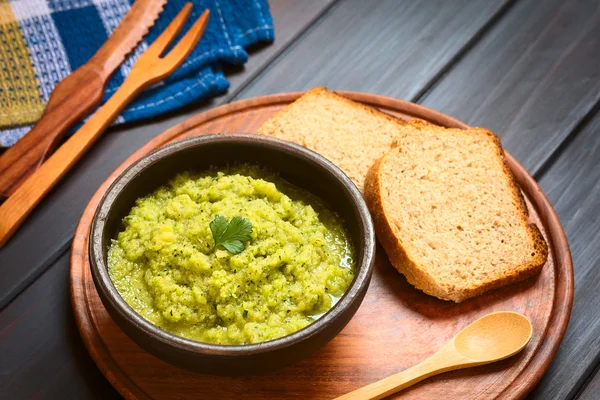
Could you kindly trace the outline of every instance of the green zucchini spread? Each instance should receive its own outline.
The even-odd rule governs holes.
[[[285,336],[306,326],[332,307],[333,303],[345,292],[353,279],[354,259],[353,249],[339,217],[328,209],[314,196],[257,167],[245,166],[200,174],[182,173],[147,197],[139,199],[123,221],[123,229],[112,243],[108,255],[109,274],[123,299],[140,315],[165,330],[186,338],[216,344],[244,344],[261,342]],[[221,223],[222,232],[228,227],[232,228],[223,237],[237,229],[246,228],[246,238],[236,243],[215,243],[215,223]]]

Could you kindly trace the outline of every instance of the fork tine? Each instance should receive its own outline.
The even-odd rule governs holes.
[[[163,61],[167,64],[172,65],[172,69],[178,67],[192,51],[201,38],[207,24],[210,13],[208,9],[206,9],[184,36],[173,48],[168,54],[163,57]]]
[[[168,26],[148,48],[145,53],[150,54],[156,57],[160,57],[160,56],[168,46],[181,31],[191,12],[192,8],[192,2],[187,2],[178,14]]]

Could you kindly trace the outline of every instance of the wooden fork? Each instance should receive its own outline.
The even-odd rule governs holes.
[[[0,249],[5,244],[41,200],[83,155],[101,135],[107,127],[132,99],[144,89],[168,76],[177,69],[188,56],[201,38],[209,18],[209,11],[205,10],[185,35],[167,55],[161,56],[183,27],[192,9],[192,3],[187,3],[167,28],[146,51],[142,54],[134,65],[129,75],[115,94],[70,138],[0,206]]]

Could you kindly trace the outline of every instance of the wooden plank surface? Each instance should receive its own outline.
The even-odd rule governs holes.
[[[330,88],[366,92],[410,100],[422,93],[445,69],[447,65],[466,49],[482,30],[499,17],[514,2],[510,1],[466,0],[440,1],[382,0],[375,2],[359,0],[346,0],[334,9],[328,17],[308,32],[302,40],[292,47],[237,97],[244,98],[268,94],[305,90],[318,85],[324,85]]]
[[[596,372],[588,383],[587,381],[587,385],[581,392],[580,391],[576,397],[577,400],[597,400],[600,396],[600,374],[597,368]]]
[[[420,103],[446,113],[469,124],[486,127],[499,134],[506,149],[528,169],[533,172],[538,170],[600,98],[600,0],[522,0],[509,10],[499,24],[477,44],[421,99]]]
[[[0,252],[0,309],[37,276],[42,276],[0,313],[0,397],[111,398],[115,395],[85,352],[69,314],[66,274],[68,259],[64,256],[79,215],[100,182],[127,156],[147,140],[191,115],[227,101],[243,89],[238,98],[326,85],[334,89],[358,90],[418,101],[472,124],[487,126],[499,133],[506,148],[533,172],[544,172],[540,182],[558,211],[570,241],[576,273],[576,297],[569,330],[549,371],[530,397],[538,399],[571,399],[590,377],[590,381],[580,394],[581,399],[600,399],[600,378],[594,371],[600,362],[600,322],[598,293],[600,282],[598,271],[600,242],[598,209],[600,205],[600,115],[596,117],[566,145],[562,144],[584,117],[597,113],[600,93],[600,3],[596,0],[523,0],[513,1],[461,0],[457,2],[393,0],[373,2],[354,0],[323,0],[299,1],[271,0],[271,9],[275,18],[277,41],[253,54],[245,68],[230,71],[231,92],[200,107],[189,108],[177,115],[115,130],[108,134],[40,207],[8,246]],[[314,25],[290,48],[285,48],[323,12],[325,16]],[[564,151],[556,159],[551,155],[559,146]],[[246,87],[252,77],[260,72],[259,78]],[[270,63],[282,49],[286,49],[274,63]]]
[[[0,398],[5,399],[45,398],[52,399],[74,399],[93,398],[104,399],[119,398],[117,393],[104,378],[90,357],[80,337],[74,319],[70,303],[68,279],[69,260],[68,253],[64,255],[33,284],[26,289],[21,295],[0,313]]]
[[[558,214],[570,244],[575,272],[575,290],[574,303],[568,329],[556,356],[550,368],[532,395],[535,399],[557,399],[572,398],[598,365],[600,361],[600,298],[598,294],[600,289],[600,228],[600,133],[600,113],[596,113],[596,117],[577,134],[539,181]],[[587,393],[583,398],[600,399],[600,387],[597,383],[600,377],[596,376],[592,385],[588,386]]]
[[[15,235],[0,252],[0,309],[38,276],[68,248],[76,225],[86,203],[106,176],[130,154],[150,139],[175,124],[201,111],[226,102],[256,74],[262,70],[271,60],[291,43],[335,2],[335,0],[305,0],[301,1],[271,0],[270,7],[275,23],[276,41],[271,45],[260,48],[251,54],[245,68],[232,71],[228,76],[231,86],[228,93],[200,106],[192,107],[169,117],[153,120],[149,122],[117,128],[105,134],[83,159],[44,200]]]

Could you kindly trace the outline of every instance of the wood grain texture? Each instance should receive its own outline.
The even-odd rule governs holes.
[[[600,396],[600,375],[596,369],[595,374],[587,384],[583,391],[579,392],[576,398],[579,400],[597,400]]]
[[[28,134],[0,156],[0,200],[7,198],[50,156],[67,130],[92,111],[100,102],[110,77],[125,58],[143,38],[162,10],[166,0],[139,0],[134,3],[110,37],[88,61],[71,73],[56,85],[49,99],[41,119]]]
[[[403,99],[411,100],[425,89],[463,49],[510,1],[464,0],[442,1],[382,0],[375,3],[361,0],[345,0],[336,6],[326,20],[309,31],[299,43],[291,48],[235,99],[291,91],[306,90],[315,86],[326,86],[333,89],[367,92]]]
[[[490,98],[487,103],[503,105],[510,108],[512,96],[522,101],[514,101],[520,105],[524,104],[529,93],[520,91],[521,85],[536,93],[536,105],[539,101],[546,106],[538,108],[529,105],[529,112],[537,112],[537,119],[529,120],[520,116],[521,126],[511,126],[511,130],[530,131],[542,126],[539,143],[552,150],[554,145],[544,135],[556,134],[554,126],[545,124],[547,118],[555,122],[560,129],[575,126],[586,108],[586,101],[581,102],[579,98],[586,98],[597,93],[598,69],[590,68],[597,64],[597,46],[589,38],[566,47],[559,34],[541,44],[535,37],[540,34],[539,24],[547,24],[546,30],[568,28],[567,37],[573,38],[573,24],[582,32],[593,13],[593,2],[564,2],[567,8],[571,3],[580,5],[579,10],[589,10],[584,13],[573,8],[568,15],[575,15],[574,19],[564,17],[560,22],[548,23],[561,8],[556,6],[557,2],[550,0],[536,3],[541,8],[532,8],[532,2],[527,2],[530,14],[520,13],[512,18],[512,27],[493,43],[498,49],[491,47],[485,52],[489,58],[497,51],[513,61],[505,65],[498,73],[480,57],[473,63],[468,73],[462,73],[459,79],[453,70],[447,72],[458,92],[449,92],[449,85],[441,92],[439,83],[436,88],[446,111],[475,124],[495,123],[485,118],[497,118],[499,124],[509,124],[514,116],[490,107],[477,111],[481,122],[470,116],[479,105],[479,101],[470,101],[482,91],[488,91],[502,83],[504,74],[516,63],[522,67],[523,81],[506,93],[507,98],[499,103]],[[69,244],[78,218],[88,200],[105,177],[135,149],[165,129],[202,110],[227,101],[255,75],[268,65],[273,58],[332,4],[333,0],[300,1],[270,0],[270,7],[274,17],[277,40],[273,45],[258,49],[250,58],[246,66],[229,72],[228,77],[233,85],[229,93],[198,108],[189,108],[178,115],[154,120],[144,124],[131,125],[114,130],[112,134],[102,139],[61,185],[54,190],[10,244],[0,252],[0,308],[45,270],[62,254]],[[571,220],[575,221],[568,232],[574,251],[576,271],[584,267],[588,274],[585,279],[579,277],[576,286],[579,291],[570,328],[555,362],[531,398],[552,399],[571,398],[584,379],[583,375],[593,372],[592,364],[599,358],[588,351],[598,349],[597,339],[600,335],[596,322],[599,317],[587,310],[587,302],[593,306],[597,297],[598,281],[589,279],[598,263],[597,254],[598,242],[595,204],[589,197],[599,195],[593,183],[598,182],[589,153],[586,157],[588,169],[582,172],[568,167],[578,159],[577,152],[571,152],[570,162],[560,170],[568,176],[563,180],[559,174],[553,175],[558,185],[554,188],[553,202],[560,196],[567,205],[559,210],[565,224]],[[6,382],[15,382],[24,387],[28,384],[40,388],[38,396],[44,398],[44,387],[54,388],[47,397],[70,397],[74,398],[95,397],[92,389],[84,389],[80,392],[73,392],[70,388],[88,385],[93,388],[95,384],[91,376],[100,375],[75,368],[62,368],[63,379],[55,386],[49,377],[55,373],[51,367],[38,368],[39,360],[57,357],[61,359],[78,347],[76,342],[56,339],[51,346],[38,347],[35,343],[43,343],[47,333],[60,329],[64,317],[61,313],[68,313],[68,307],[47,309],[29,321],[28,307],[36,302],[58,304],[57,298],[64,296],[64,286],[58,278],[55,285],[43,292],[24,291],[11,308],[15,320],[28,321],[28,325],[3,346],[1,354],[8,349],[15,348],[12,360],[20,360],[21,369],[10,370],[11,376],[2,376],[1,397],[20,398],[9,395],[15,387]],[[337,42],[344,46],[344,53],[333,47],[323,56],[316,50],[325,46],[330,38],[323,36],[311,46],[302,47],[300,42],[284,53],[277,63],[281,63],[292,54],[298,69],[292,70],[302,72],[302,63],[318,57],[324,70],[331,58],[342,57],[347,66],[337,64],[347,72],[359,59],[361,69],[354,69],[346,81],[345,75],[333,76],[338,71],[329,67],[329,79],[336,79],[336,85],[329,84],[333,89],[350,85],[356,90],[382,93],[407,98],[400,91],[394,92],[399,85],[407,86],[410,93],[419,94],[422,90],[410,90],[410,76],[402,74],[402,69],[393,69],[393,74],[371,74],[371,65],[380,58],[393,68],[395,62],[403,61],[402,54],[396,52],[382,53],[377,50],[383,45],[389,51],[385,41],[389,36],[377,34],[388,31],[376,18],[370,18],[373,34],[363,41],[361,37],[351,35],[349,40]],[[425,51],[430,42],[438,40],[436,24],[427,24],[426,18],[419,18],[425,23],[404,34],[395,43],[409,40],[421,31],[421,51]],[[563,50],[577,63],[566,65],[567,59],[562,59],[558,75],[535,74],[537,62],[546,65],[551,58],[561,59]],[[362,20],[351,12],[345,12],[345,18],[337,18],[331,32],[341,29],[349,30],[345,21],[353,21],[353,31],[361,28]],[[473,3],[485,7],[496,7],[490,2],[469,3],[469,5],[451,10],[446,9],[446,14],[469,12],[472,21],[479,22],[481,14],[472,8]],[[454,48],[454,35],[459,35],[458,31],[469,28],[470,21],[466,20],[463,26],[454,26],[454,31],[442,39],[449,48]],[[423,10],[428,8],[434,17],[439,11],[438,2],[419,2]],[[536,160],[522,159],[518,152],[518,140],[506,146],[530,167]],[[296,77],[282,70],[276,74],[280,83]],[[414,57],[410,62],[420,65],[431,65],[431,58],[425,59]],[[268,81],[264,81],[260,84],[272,92],[283,90]],[[335,16],[342,12],[347,2],[340,2],[337,8],[330,9]],[[318,84],[328,84],[327,76],[317,70]],[[547,85],[548,79],[559,85],[561,91],[557,92]],[[493,28],[492,33],[501,30],[504,21],[503,17]],[[580,192],[574,177],[587,183]],[[329,21],[324,21],[311,30],[323,29],[322,26],[334,24]],[[257,94],[268,93],[258,86],[252,88]],[[293,89],[311,86],[297,81]],[[277,69],[277,65],[270,65],[263,75]],[[403,22],[402,15],[393,14],[397,16],[392,22]],[[483,77],[476,75],[480,67],[487,73]],[[421,71],[417,67],[411,75],[420,76]],[[373,37],[383,39],[379,42],[366,40]],[[538,156],[545,159],[551,155],[547,152]],[[6,373],[3,362],[4,358],[0,356],[0,365]],[[443,107],[432,103],[425,103],[436,108]],[[438,53],[447,54],[443,46]],[[555,113],[563,117],[554,121]],[[469,60],[469,52],[461,61]],[[371,54],[377,54],[379,58],[369,58]],[[579,149],[587,149],[584,141]],[[482,51],[476,45],[472,51]],[[520,52],[512,52],[511,48],[518,48]],[[48,272],[41,277],[46,282]],[[1,326],[5,330],[11,321]],[[580,212],[579,202],[585,203]],[[311,37],[310,30],[303,39]],[[522,4],[526,0],[520,0],[514,4]],[[446,65],[436,73],[446,70]],[[314,79],[313,75],[302,79]],[[433,101],[430,95],[425,101]],[[35,348],[35,352],[29,351],[29,347]],[[439,80],[444,83],[446,75]],[[543,85],[546,91],[538,90]],[[586,91],[580,87],[588,85]],[[468,48],[469,42],[462,41]],[[561,46],[555,48],[555,41]],[[303,51],[293,51],[299,47]],[[589,226],[586,221],[594,221]],[[597,122],[595,132],[599,131]],[[539,10],[546,10],[540,15]],[[23,340],[25,345],[18,345]],[[531,47],[531,53],[526,52]]]
[[[474,126],[483,126],[497,133],[506,149],[512,154],[532,173],[538,170],[600,98],[600,3],[596,0],[520,0],[510,9],[499,23],[458,62],[419,103],[454,116]]]
[[[271,45],[254,51],[244,69],[233,72],[228,78],[231,82],[230,93],[206,103],[199,107],[190,108],[174,116],[114,129],[106,133],[78,164],[72,173],[66,175],[54,190],[50,192],[11,240],[0,252],[0,309],[2,308],[58,258],[70,244],[76,224],[86,204],[93,193],[110,172],[137,148],[169,127],[200,111],[228,101],[234,93],[242,87],[280,52],[287,46],[332,4],[334,0],[305,0],[301,1],[271,0],[270,7],[275,23],[276,41]]]
[[[541,178],[540,182],[561,219],[572,250],[575,275],[575,297],[573,309],[568,328],[562,344],[551,367],[533,394],[532,398],[543,399],[556,399],[573,398],[580,388],[600,363],[600,298],[598,294],[600,287],[600,274],[598,268],[600,264],[600,212],[600,113],[595,116],[569,144]],[[597,387],[598,374],[582,395],[582,398],[596,399],[600,398],[600,391]]]
[[[52,399],[93,399],[116,399],[121,397],[104,378],[89,356],[78,332],[69,300],[68,277],[69,259],[66,253],[45,273],[18,298],[0,313],[0,399],[13,399],[43,398]]]
[[[301,94],[290,94],[264,97],[234,103],[211,110],[174,127],[142,147],[120,166],[103,184],[89,203],[76,230],[71,259],[71,281],[72,299],[78,325],[88,349],[109,380],[128,398],[185,398],[193,395],[208,398],[279,398],[283,392],[287,398],[329,398],[337,396],[416,364],[435,352],[462,328],[477,318],[494,311],[511,310],[523,313],[532,320],[535,334],[530,344],[519,356],[498,363],[475,369],[452,372],[419,384],[402,393],[403,398],[488,398],[509,399],[521,397],[532,388],[548,365],[562,337],[571,307],[572,269],[568,247],[558,219],[536,183],[514,159],[507,154],[507,160],[526,196],[532,219],[544,234],[551,250],[548,261],[539,276],[458,304],[440,301],[413,288],[390,265],[383,252],[379,251],[373,278],[363,305],[350,323],[333,341],[304,361],[271,374],[252,377],[229,378],[195,374],[168,365],[143,351],[118,329],[103,307],[92,281],[88,262],[87,241],[91,220],[98,202],[108,186],[130,163],[154,149],[169,142],[210,132],[253,132],[267,118]],[[345,92],[350,97],[400,117],[416,116],[449,126],[461,127],[465,125],[447,116],[424,109],[416,105],[385,97]]]

